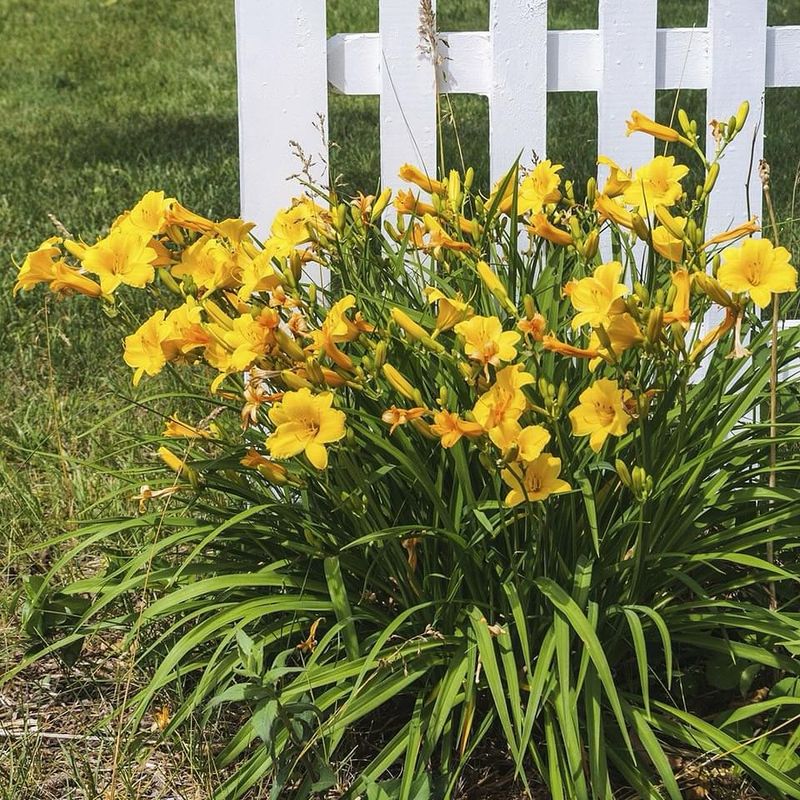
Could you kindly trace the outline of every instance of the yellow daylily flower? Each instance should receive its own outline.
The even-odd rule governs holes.
[[[202,236],[195,242],[184,249],[179,263],[173,266],[171,270],[172,275],[178,278],[190,277],[198,288],[205,292],[209,292],[222,287],[231,287],[238,283],[237,275],[238,269],[231,253],[218,239],[212,237],[210,233]]]
[[[447,183],[432,178],[415,166],[407,163],[401,166],[398,173],[401,180],[414,184],[429,194],[439,194],[443,195],[447,193]]]
[[[517,421],[527,407],[528,402],[526,396],[521,390],[523,386],[532,383],[535,379],[530,373],[526,372],[520,363],[508,366],[497,372],[496,380],[490,389],[478,398],[473,409],[473,415],[475,419],[485,430],[489,430],[510,420]]]
[[[457,293],[455,298],[451,298],[435,287],[426,286],[424,292],[429,303],[438,303],[437,317],[435,326],[437,331],[443,331],[451,329],[457,324],[473,316],[475,312],[470,305],[464,301],[461,294]]]
[[[126,220],[134,227],[153,237],[163,234],[167,225],[167,205],[165,199],[165,193],[161,191],[148,191],[126,215]]]
[[[457,324],[454,329],[456,333],[464,337],[465,341],[464,350],[467,357],[480,363],[486,368],[490,364],[498,367],[501,361],[509,362],[515,359],[517,355],[515,345],[521,337],[519,333],[512,331],[503,331],[500,321],[496,316],[486,317],[477,315],[469,319]]]
[[[239,218],[230,218],[214,225],[214,231],[225,238],[233,245],[237,247],[243,242],[247,240],[249,234],[256,225],[252,222],[246,222]]]
[[[602,219],[612,222],[619,226],[624,227],[630,230],[634,229],[633,215],[620,204],[609,196],[604,194],[599,194],[595,200],[594,209]]]
[[[631,119],[626,122],[627,129],[626,136],[630,136],[633,132],[643,132],[663,141],[670,142],[687,141],[677,131],[657,122],[635,110],[631,112]]]
[[[671,276],[671,281],[676,289],[676,294],[670,311],[664,314],[663,320],[665,324],[670,324],[674,322],[680,322],[685,329],[689,327],[690,319],[690,299],[691,277],[685,268],[681,268],[674,271]]]
[[[208,439],[214,437],[217,431],[211,428],[205,429],[198,428],[183,422],[174,413],[167,421],[162,435],[169,438]]]
[[[538,163],[521,181],[518,193],[518,213],[523,214],[529,212],[537,213],[542,211],[545,205],[558,202],[561,198],[559,187],[562,180],[558,174],[564,167],[559,164],[554,165],[548,158]],[[501,209],[505,211],[510,210],[510,202],[509,209]]]
[[[551,224],[544,213],[540,212],[532,216],[529,229],[532,234],[556,244],[563,246],[568,246],[572,244],[572,237],[570,233]]]
[[[625,434],[632,419],[626,410],[626,403],[633,397],[628,390],[620,389],[616,380],[599,379],[579,395],[579,405],[569,413],[573,434],[577,436],[590,436],[590,446],[594,452],[599,452],[609,435],[621,436]]]
[[[590,361],[589,366],[592,371],[597,367],[601,359],[612,362],[627,350],[642,343],[644,339],[641,329],[634,319],[628,312],[612,315],[602,327],[612,352],[602,342],[596,328],[592,333],[588,347],[589,351],[596,350],[597,356]]]
[[[121,283],[137,288],[143,288],[154,279],[154,263],[158,258],[158,253],[151,245],[152,237],[147,233],[136,228],[132,224],[119,226],[112,229],[108,236],[86,249],[82,261],[84,269],[98,276],[102,290],[107,294],[112,294]]]
[[[534,341],[540,341],[544,338],[546,327],[546,320],[544,316],[538,312],[534,312],[532,317],[520,320],[517,324],[517,328],[522,331],[527,340],[528,337]]]
[[[651,236],[653,248],[661,255],[668,260],[675,262],[681,262],[683,255],[684,242],[682,237],[686,224],[686,218],[682,217],[671,217],[671,221],[673,230],[663,225],[656,226],[653,230]],[[675,233],[680,233],[681,237],[676,236]]]
[[[571,357],[596,359],[601,355],[598,349],[581,348],[562,341],[558,339],[553,335],[545,335],[542,340],[543,348],[548,351]]]
[[[602,194],[609,198],[614,198],[623,194],[630,184],[632,179],[630,170],[625,170],[619,166],[616,162],[606,156],[600,155],[597,160],[597,163],[609,167],[609,175],[602,189]]]
[[[269,418],[276,426],[275,431],[267,438],[267,447],[272,457],[280,459],[290,458],[304,452],[310,463],[319,470],[326,469],[328,462],[328,453],[325,445],[338,441],[345,436],[345,413],[332,408],[333,396],[329,391],[314,396],[309,389],[302,389],[285,393],[282,403],[274,406],[269,412]]]
[[[623,271],[623,265],[615,260],[599,265],[590,277],[568,282],[564,288],[564,294],[568,296],[574,308],[579,312],[572,321],[572,328],[577,329],[585,324],[596,327],[606,322],[611,314],[621,313],[625,307],[621,299],[628,293],[628,288],[618,281]]]
[[[424,407],[399,408],[394,405],[382,413],[381,418],[383,422],[390,425],[390,435],[393,434],[397,427],[413,420],[418,419],[428,413],[428,409]]]
[[[462,437],[477,438],[483,435],[484,431],[480,424],[462,419],[455,413],[443,409],[434,415],[434,421],[430,429],[432,433],[440,437],[442,448],[452,448]]]
[[[195,213],[187,209],[183,206],[174,198],[170,198],[165,201],[166,211],[166,220],[169,225],[174,225],[202,233],[208,233],[214,229],[214,223],[210,220]]]
[[[505,457],[514,448],[516,452],[516,459],[528,462],[533,461],[540,455],[550,440],[550,434],[542,425],[530,425],[523,428],[517,420],[507,419],[489,431],[489,437],[493,444],[500,449]]]
[[[674,156],[657,156],[649,162],[636,170],[630,185],[624,190],[623,197],[626,204],[639,208],[641,214],[652,213],[658,205],[673,206],[684,192],[679,181],[689,173],[689,167],[680,164],[676,165]]]
[[[135,370],[132,384],[137,385],[145,373],[151,376],[158,374],[165,365],[167,360],[162,347],[162,343],[165,332],[165,310],[158,310],[133,333],[124,339],[124,361]]]
[[[543,500],[553,494],[566,492],[572,490],[570,484],[558,477],[561,470],[561,460],[547,453],[543,453],[534,460],[526,464],[515,464],[502,471],[501,476],[503,480],[511,489],[506,496],[505,501],[506,505],[512,507],[524,502],[534,502]]]
[[[776,247],[767,239],[748,239],[740,247],[728,247],[723,253],[722,263],[717,274],[717,279],[722,288],[737,293],[748,293],[753,302],[761,308],[767,307],[773,294],[797,290],[797,271],[790,263],[791,253],[784,247]]]
[[[171,361],[180,357],[199,347],[205,347],[210,341],[211,337],[203,325],[202,318],[202,308],[193,297],[189,296],[185,300],[184,304],[174,309],[167,315],[163,332],[162,347],[168,360]]]
[[[260,251],[253,257],[240,249],[237,253],[237,263],[240,269],[239,278],[242,284],[238,291],[239,298],[244,301],[250,300],[252,294],[264,291],[276,291],[280,286],[282,277],[274,268],[271,263],[272,257],[270,251],[266,249]]]
[[[755,215],[747,222],[712,237],[701,245],[700,250],[703,250],[717,244],[723,243],[747,236],[760,231],[760,227],[757,222]]]

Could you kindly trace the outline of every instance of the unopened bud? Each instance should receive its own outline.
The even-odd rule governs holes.
[[[370,222],[375,222],[380,216],[387,206],[391,198],[392,190],[388,187],[383,190],[374,203],[371,211]]]
[[[735,117],[735,125],[737,132],[743,129],[749,113],[749,103],[746,99],[740,105]]]
[[[633,286],[635,295],[639,298],[644,305],[648,305],[650,298],[650,294],[646,287],[640,282],[636,281]]]
[[[650,236],[650,232],[643,218],[639,214],[635,213],[632,216],[632,225],[634,230],[639,238],[648,243]]]
[[[622,483],[629,489],[632,487],[632,479],[631,474],[626,465],[621,459],[616,459],[615,463],[616,471]]]
[[[376,345],[374,353],[374,368],[380,371],[386,362],[388,347],[386,340],[382,339]]]
[[[303,388],[310,389],[314,388],[313,384],[290,370],[283,370],[280,374],[281,381],[288,389],[297,391]]]
[[[277,327],[274,332],[275,339],[282,352],[294,361],[301,362],[306,361],[306,354],[296,341],[293,336]]]
[[[568,388],[567,383],[562,381],[559,387],[557,397],[557,406],[559,409],[564,408],[567,398],[568,392]]]
[[[597,183],[595,177],[591,177],[587,180],[586,193],[586,202],[589,207],[593,207],[596,198],[597,192]]]
[[[534,299],[531,294],[526,294],[523,299],[523,303],[524,309],[528,319],[533,319],[536,312],[536,308],[535,304]]]
[[[597,254],[599,246],[599,233],[597,229],[594,229],[588,233],[583,243],[581,254],[587,261],[591,261]]]
[[[325,377],[323,373],[320,365],[316,358],[309,356],[306,360],[306,372],[309,378],[315,385],[320,386],[326,385]]]
[[[661,336],[661,330],[663,323],[663,309],[659,306],[655,306],[650,312],[649,316],[646,336],[648,341],[652,344],[654,344],[658,342]]]
[[[474,179],[475,172],[473,167],[468,167],[465,174],[464,181],[464,191],[468,193],[471,189]]]
[[[408,400],[415,400],[415,389],[407,379],[392,365],[387,363],[383,367],[383,374],[392,387]]]
[[[684,109],[679,109],[677,113],[677,118],[680,126],[682,130],[687,137],[692,138],[692,131],[689,119],[687,114]]]
[[[707,196],[713,189],[715,184],[720,170],[719,163],[715,161],[710,165],[703,186],[703,191]]]

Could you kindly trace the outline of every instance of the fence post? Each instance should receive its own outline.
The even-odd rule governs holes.
[[[303,193],[303,188],[296,179],[286,180],[301,171],[302,165],[292,151],[290,140],[295,141],[313,161],[311,172],[313,180],[323,186],[327,180],[327,99],[326,0],[236,0],[236,14],[241,214],[244,219],[257,222],[257,234],[266,239],[273,216],[280,208],[288,206],[292,197]],[[312,264],[307,270],[310,279],[320,281],[319,268]]]
[[[436,177],[437,101],[436,51],[425,50],[429,42],[420,35],[419,3],[406,0],[379,0],[380,57],[380,153],[382,186],[393,186],[397,184],[397,171],[404,162],[414,164],[432,177]],[[435,13],[435,4],[432,0],[431,7]]]
[[[625,135],[625,122],[633,108],[652,118],[655,112],[657,0],[638,0],[634,3],[624,0],[599,0],[598,14],[602,59],[600,86],[598,93],[598,154],[614,158],[623,168],[636,167],[652,159],[654,150],[653,138],[643,134]]]
[[[492,73],[489,103],[490,135],[490,175],[493,182],[499,180],[519,156],[524,164],[529,159],[531,149],[541,158],[545,158],[547,123],[547,0],[492,0],[490,10]]]
[[[708,25],[710,41],[710,71],[707,98],[707,118],[725,121],[735,113],[743,100],[750,102],[750,114],[744,129],[727,149],[722,160],[720,174],[710,201],[707,229],[710,234],[715,234],[746,220],[748,213],[760,216],[762,192],[758,174],[758,162],[763,154],[763,99],[766,75],[767,0],[708,0]],[[707,128],[706,141],[706,156],[712,159],[716,144]],[[745,187],[750,180],[749,194]]]

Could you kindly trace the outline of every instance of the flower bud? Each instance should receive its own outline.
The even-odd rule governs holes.
[[[650,232],[643,218],[637,213],[632,213],[632,221],[633,229],[639,238],[648,243],[650,239]]]
[[[720,170],[719,163],[715,161],[710,165],[703,186],[703,191],[707,196],[713,189],[715,184]]]
[[[160,282],[172,292],[180,296],[183,294],[180,287],[177,282],[168,270],[162,267],[158,269],[158,274]]]
[[[443,408],[446,407],[448,400],[448,388],[445,386],[440,386],[439,391],[438,398],[438,402],[439,406]]]
[[[634,293],[641,301],[645,305],[649,304],[650,296],[648,289],[641,283],[637,281],[633,285],[634,289]]]
[[[216,303],[211,300],[205,300],[203,303],[203,308],[210,319],[214,322],[228,330],[233,330],[233,321]]]
[[[472,166],[467,168],[464,179],[464,191],[468,193],[471,189],[474,179],[475,172]]]
[[[187,478],[195,489],[199,486],[199,476],[197,471],[186,464],[184,459],[180,458],[167,447],[163,446],[158,448],[158,454],[165,465],[174,471],[178,477]]]
[[[648,322],[646,334],[647,341],[653,344],[657,343],[661,336],[661,330],[663,323],[663,311],[662,307],[657,305],[651,310],[648,318]]]
[[[395,368],[390,364],[383,364],[383,374],[393,388],[408,400],[415,400],[415,389],[407,379]]]
[[[692,137],[692,131],[689,119],[687,114],[685,110],[681,108],[677,113],[677,118],[682,130],[687,137],[691,139]]]
[[[599,233],[597,229],[594,229],[587,234],[582,246],[581,254],[587,261],[591,261],[597,254],[599,246]]]
[[[391,310],[390,314],[395,323],[404,330],[408,337],[419,342],[429,349],[440,354],[445,351],[445,347],[440,343],[434,340],[422,326],[415,322],[404,312],[400,309],[395,307]]]
[[[597,183],[595,177],[591,177],[587,180],[586,193],[586,202],[588,206],[593,207],[596,198],[597,192]]]
[[[728,140],[733,139],[737,131],[737,124],[735,115],[732,115],[729,119],[727,124],[726,131],[726,135]]]
[[[372,209],[370,217],[370,222],[375,222],[380,216],[387,206],[391,198],[392,190],[388,187],[383,190],[374,203]]]
[[[303,388],[312,389],[314,388],[313,384],[290,370],[284,370],[280,372],[281,381],[288,389],[296,391]]]
[[[320,365],[317,359],[312,356],[306,357],[306,372],[309,379],[316,385],[321,387],[327,385]]]
[[[306,359],[306,354],[296,341],[294,337],[277,327],[274,332],[275,339],[282,352],[295,362],[304,362]]]
[[[557,402],[556,404],[559,409],[564,408],[567,399],[568,391],[568,387],[566,382],[562,381],[559,387],[557,397]]]
[[[624,462],[620,459],[616,459],[615,463],[616,471],[622,483],[629,489],[632,487],[632,478],[630,472]]]
[[[421,434],[426,438],[439,441],[439,437],[431,431],[430,425],[420,418],[416,418],[411,420],[410,419],[410,424]]]
[[[536,308],[535,303],[533,298],[531,294],[526,294],[523,299],[523,305],[528,319],[533,319],[536,312]]]
[[[382,339],[376,345],[374,353],[374,366],[375,370],[380,370],[386,362],[388,348],[388,344],[386,340]]]
[[[749,113],[749,103],[746,99],[740,105],[735,117],[735,125],[737,132],[743,129]]]

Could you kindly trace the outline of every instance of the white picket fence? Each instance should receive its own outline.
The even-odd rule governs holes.
[[[322,153],[329,92],[380,96],[380,172],[384,185],[397,185],[396,172],[405,161],[436,172],[436,92],[483,94],[489,100],[491,177],[495,181],[520,153],[546,155],[547,92],[582,91],[597,92],[598,149],[627,167],[640,164],[654,156],[654,141],[646,135],[625,136],[625,120],[633,108],[653,117],[656,89],[707,89],[707,118],[727,119],[746,98],[752,110],[745,130],[727,152],[710,213],[709,230],[718,231],[745,219],[749,205],[745,187],[751,167],[755,170],[763,151],[763,95],[765,87],[800,86],[800,26],[767,27],[767,0],[709,0],[707,28],[656,28],[657,0],[599,0],[599,29],[547,31],[547,0],[490,0],[490,31],[440,33],[440,66],[420,46],[418,0],[379,0],[379,32],[326,36],[326,0],[235,0],[239,90],[241,202],[243,216],[265,226],[300,188],[285,179],[300,170],[288,142],[297,142],[308,155]],[[750,186],[749,209],[760,216],[761,189],[755,174]],[[324,160],[316,157],[316,180],[326,180]]]

